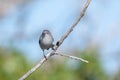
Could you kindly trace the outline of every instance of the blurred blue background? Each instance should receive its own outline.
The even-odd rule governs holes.
[[[82,9],[86,1],[87,0],[0,0],[0,46],[7,47],[13,47],[17,49],[22,51],[25,56],[31,61],[35,61],[35,62],[39,60],[43,57],[42,51],[39,46],[38,42],[40,34],[41,34],[42,30],[46,29],[50,30],[54,37],[55,43],[60,39],[71,26],[74,23]],[[75,49],[78,50],[84,50],[88,49],[95,48],[97,47],[99,52],[99,56],[101,60],[101,64],[102,64],[107,74],[112,75],[117,73],[117,72],[120,68],[120,17],[119,19],[120,11],[120,0],[92,0],[83,18],[82,19],[73,31],[69,36],[63,43],[59,49],[58,51],[62,51],[66,53],[71,53],[71,51]],[[92,54],[87,54],[90,55]]]

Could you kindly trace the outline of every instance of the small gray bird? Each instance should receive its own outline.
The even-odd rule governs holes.
[[[48,50],[50,48],[54,49],[52,48],[54,47],[53,42],[54,40],[52,35],[50,31],[48,30],[43,30],[43,31],[39,39],[39,44],[41,48],[43,51],[44,58],[47,59],[44,53],[44,50],[47,49]]]

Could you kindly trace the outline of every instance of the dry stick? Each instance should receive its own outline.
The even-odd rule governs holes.
[[[84,62],[89,63],[87,60],[73,56],[64,54],[59,53],[55,52],[55,55],[58,55],[70,58],[75,60],[79,60]]]
[[[56,46],[54,48],[54,50],[53,50],[46,55],[47,60],[51,55],[55,54],[55,53],[58,48],[68,36],[72,31],[73,29],[78,23],[84,15],[85,12],[87,8],[90,3],[91,0],[87,0],[87,1],[80,15],[76,21],[71,27],[65,35],[61,37],[63,38],[60,39],[60,41],[58,41]],[[25,80],[29,75],[30,77],[30,73],[31,74],[39,68],[46,60],[44,57],[42,60],[40,60],[38,64],[37,64],[25,74],[20,78],[17,80]]]
[[[63,42],[73,30],[81,19],[84,15],[87,8],[90,3],[91,0],[87,0],[87,1],[82,11],[81,12],[81,13],[76,21],[67,32],[64,36],[63,35],[59,42],[59,44],[60,46]]]

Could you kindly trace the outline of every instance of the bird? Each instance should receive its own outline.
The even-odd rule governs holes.
[[[40,48],[42,49],[43,53],[45,59],[47,59],[45,54],[44,52],[45,48],[47,51],[50,47],[52,50],[54,46],[53,41],[54,43],[54,39],[50,31],[48,30],[43,30],[42,34],[40,35],[39,42]]]

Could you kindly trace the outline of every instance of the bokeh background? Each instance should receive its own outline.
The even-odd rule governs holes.
[[[73,55],[78,57],[82,57],[90,62],[89,64],[84,63],[79,61],[73,60],[59,56],[54,56],[48,60],[45,64],[25,80],[83,80],[120,80],[120,4],[120,0],[92,0],[84,16],[77,26],[69,36],[63,43],[58,50],[59,51],[65,54]],[[71,26],[77,18],[81,11],[86,1],[87,0],[0,0],[0,80],[16,80],[24,74],[43,58],[42,50],[40,48],[38,43],[39,37],[42,31],[42,30],[46,29],[50,30],[54,37],[54,43],[56,43],[65,33]],[[46,53],[50,51],[46,51]]]

